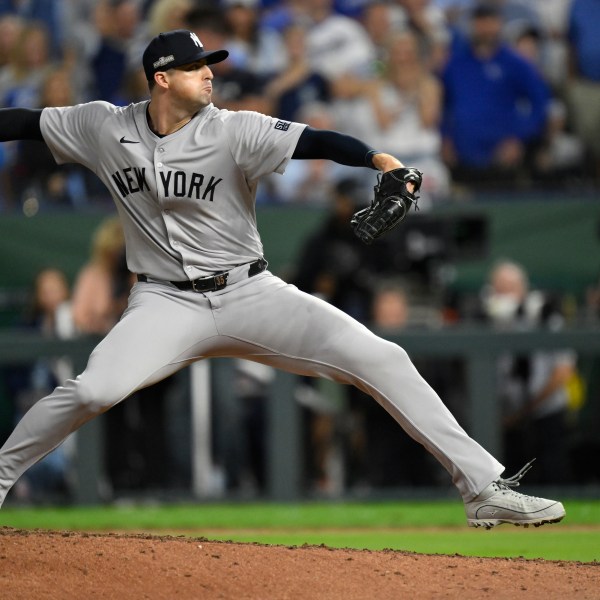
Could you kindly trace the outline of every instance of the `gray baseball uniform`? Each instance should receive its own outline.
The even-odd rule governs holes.
[[[283,173],[304,126],[249,112],[230,112],[208,105],[180,130],[162,138],[153,133],[146,122],[147,101],[121,108],[100,101],[73,107],[44,109],[41,122],[43,136],[58,162],[80,162],[94,171],[110,189],[124,224],[129,270],[142,276],[131,292],[128,307],[120,321],[94,350],[83,373],[38,402],[23,418],[0,452],[0,502],[20,475],[81,425],[138,390],[201,358],[216,356],[242,357],[304,375],[321,376],[356,386],[374,397],[413,438],[425,446],[447,469],[465,502],[472,499],[504,470],[492,456],[466,434],[400,347],[380,338],[347,315],[323,301],[302,292],[267,271],[250,267],[264,254],[256,225],[254,202],[257,180],[269,172]],[[222,289],[202,293],[180,289],[173,283],[222,272]]]

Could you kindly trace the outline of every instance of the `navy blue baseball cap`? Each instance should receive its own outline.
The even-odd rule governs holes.
[[[163,71],[200,60],[206,60],[207,64],[213,64],[225,60],[229,54],[227,50],[206,51],[197,35],[191,31],[180,29],[162,33],[151,40],[143,54],[143,67],[148,81],[153,80],[154,74],[159,71]]]

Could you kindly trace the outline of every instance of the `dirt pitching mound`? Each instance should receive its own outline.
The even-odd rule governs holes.
[[[579,600],[600,598],[600,564],[545,561],[541,560],[474,558],[458,556],[422,555],[397,551],[374,551],[330,548],[319,546],[292,547],[210,541],[185,537],[34,531],[1,528],[0,533],[0,598],[41,600],[105,598],[192,599],[278,600],[289,599],[342,600],[375,598],[379,600],[450,598],[467,599],[545,599],[573,597]]]

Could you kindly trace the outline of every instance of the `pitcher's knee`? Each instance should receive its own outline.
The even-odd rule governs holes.
[[[78,382],[77,391],[77,395],[78,403],[85,412],[94,415],[103,413],[120,400],[115,398],[114,394],[104,386],[95,385],[87,380],[82,380]]]
[[[409,355],[402,347],[392,342],[382,339],[381,339],[377,345],[372,347],[369,352],[364,354],[363,360],[371,363],[384,364],[388,363],[393,364],[411,362]]]
[[[401,347],[396,344],[381,339],[381,343],[376,346],[370,348],[370,351],[363,354],[357,362],[357,370],[363,379],[368,380],[375,378],[380,378],[393,379],[408,373],[415,369],[407,352]]]

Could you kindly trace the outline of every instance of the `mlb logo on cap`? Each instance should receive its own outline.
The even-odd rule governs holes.
[[[197,35],[190,31],[181,29],[158,34],[148,45],[143,55],[143,67],[148,81],[152,80],[156,72],[187,64],[200,60],[206,60],[207,64],[213,64],[225,60],[228,56],[228,50],[206,51]]]

